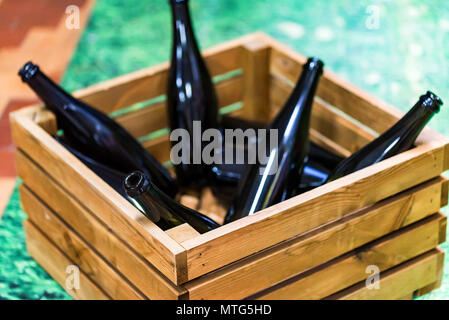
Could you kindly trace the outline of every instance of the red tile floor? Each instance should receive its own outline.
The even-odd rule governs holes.
[[[80,36],[86,24],[94,4],[95,0],[30,0],[26,1],[8,0],[0,0],[0,219],[15,184],[14,147],[11,137],[9,123],[9,113],[29,104],[36,102],[36,96],[22,83],[16,73],[26,61],[30,60],[42,66],[55,79],[61,79],[75,49]],[[66,20],[73,21],[65,9],[71,5],[79,7],[80,29],[71,29],[66,26]]]

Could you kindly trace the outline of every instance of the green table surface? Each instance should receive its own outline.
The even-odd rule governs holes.
[[[433,90],[449,103],[449,83],[448,79],[449,55],[449,7],[446,0],[318,0],[312,1],[280,0],[191,0],[190,4],[197,36],[203,49],[260,29],[303,54],[318,56],[325,60],[326,66],[353,83],[405,111],[409,109],[427,89]],[[168,0],[98,0],[87,28],[84,33],[63,80],[63,86],[69,90],[74,90],[168,60],[170,50],[171,28]],[[61,287],[29,257],[25,247],[22,222],[26,215],[20,209],[17,187],[0,221],[0,299],[71,299]],[[449,263],[447,253],[443,286],[420,299],[449,299]],[[449,113],[444,105],[442,110],[430,123],[431,127],[449,136]],[[444,243],[443,247],[448,254],[448,246]]]

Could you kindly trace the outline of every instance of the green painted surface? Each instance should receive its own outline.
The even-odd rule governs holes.
[[[306,55],[315,55],[321,57],[329,68],[353,83],[405,111],[428,89],[435,90],[447,104],[442,111],[431,123],[431,127],[449,136],[449,113],[445,110],[449,105],[449,81],[447,72],[449,65],[449,7],[444,0],[369,0],[321,0],[309,1],[287,0],[190,0],[197,35],[203,48],[252,32],[261,30]],[[155,0],[129,0],[125,2],[116,0],[98,0],[91,19],[62,83],[68,90],[74,90],[167,60],[169,56],[170,40],[170,19],[167,1]],[[22,224],[25,215],[19,210],[18,193],[16,189],[0,223],[0,299],[63,299],[69,296],[26,254]],[[449,267],[445,268],[443,287],[422,299],[449,299]],[[371,10],[379,10],[378,29]],[[449,265],[449,248],[445,243],[446,265]]]

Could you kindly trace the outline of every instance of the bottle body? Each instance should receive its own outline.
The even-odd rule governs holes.
[[[28,63],[20,70],[19,74],[24,82],[26,82],[45,103],[50,110],[55,113],[59,129],[64,130],[64,137],[69,144],[91,158],[118,171],[129,172],[136,170],[141,170],[152,177],[158,186],[173,197],[177,191],[177,183],[163,166],[153,157],[122,127],[108,116],[71,96],[39,70],[39,66]]]
[[[310,58],[304,66],[303,71],[296,86],[287,102],[267,129],[277,130],[278,135],[277,146],[267,148],[268,160],[266,164],[257,163],[247,165],[236,195],[229,209],[225,219],[226,223],[234,221],[245,216],[253,214],[286,198],[292,191],[294,181],[299,182],[299,173],[302,169],[309,145],[308,136],[310,118],[314,95],[321,75],[323,71],[323,63],[318,59]]]
[[[126,174],[106,166],[85,155],[81,152],[68,145],[64,140],[58,137],[55,137],[56,140],[76,157],[85,165],[102,179],[126,199],[129,201],[129,199],[122,186],[123,182],[126,177]]]
[[[189,140],[182,140],[183,144],[182,152],[186,152],[185,157],[181,163],[174,164],[176,175],[181,186],[187,187],[201,186],[205,181],[207,172],[209,168],[201,162],[202,140],[202,133],[209,128],[217,128],[219,119],[217,99],[215,89],[205,63],[202,57],[195,38],[191,22],[187,1],[170,0],[173,23],[173,41],[167,93],[167,108],[170,130],[182,129],[189,134]],[[181,141],[172,141],[172,145],[177,145]]]
[[[220,226],[211,219],[192,209],[186,207],[175,201],[157,188],[147,176],[141,172],[137,171],[128,175],[124,181],[123,186],[126,193],[133,201],[136,207],[140,209],[142,213],[164,230],[186,223],[190,225],[200,233],[204,233]]]
[[[439,97],[429,91],[424,95],[422,95],[418,101],[407,114],[388,130],[370,143],[340,163],[334,171],[329,177],[327,181],[329,182],[337,179],[351,173],[364,168],[405,151],[411,148],[419,134],[435,113],[439,112],[440,107],[443,103]]]

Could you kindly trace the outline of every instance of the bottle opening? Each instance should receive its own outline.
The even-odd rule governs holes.
[[[139,171],[135,171],[127,176],[124,181],[124,187],[127,194],[132,197],[133,196],[143,193],[147,184],[147,178],[143,173]]]
[[[430,91],[426,91],[428,92],[424,95],[420,97],[421,102],[422,106],[429,109],[433,112],[438,113],[440,110],[440,108],[443,104],[443,102],[439,96]]]
[[[21,77],[23,82],[25,82],[32,78],[36,73],[39,69],[39,67],[31,62],[27,62],[20,70],[18,73]]]
[[[314,69],[316,68],[320,69],[321,73],[324,66],[324,62],[318,58],[316,57],[309,57],[305,65],[304,64],[304,68]]]

